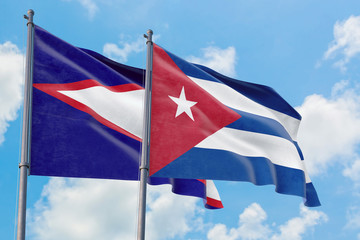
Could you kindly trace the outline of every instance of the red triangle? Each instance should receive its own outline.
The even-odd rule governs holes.
[[[158,171],[192,148],[206,138],[225,126],[226,126],[240,118],[241,116],[229,108],[224,105],[186,76],[163,49],[154,44],[153,61],[152,104],[150,154],[150,176]],[[186,99],[190,101],[197,102],[191,109],[194,120],[191,119],[185,112],[175,117],[178,105],[168,96],[179,97],[183,87],[185,89]]]

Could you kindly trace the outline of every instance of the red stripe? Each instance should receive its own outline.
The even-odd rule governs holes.
[[[213,206],[211,207],[218,208],[223,208],[223,204],[222,204],[221,200],[219,200],[206,196],[206,205]],[[195,179],[201,182],[205,185],[205,190],[206,188],[206,180],[202,179]]]
[[[206,180],[200,179],[195,179],[201,182],[206,185]]]
[[[76,90],[81,90],[87,88],[98,86],[100,86],[106,88],[111,91],[116,92],[123,92],[137,90],[143,89],[142,87],[136,84],[131,84],[133,83],[119,85],[111,86],[104,85],[97,81],[92,79],[89,79],[80,81],[77,82],[61,84],[41,83],[34,83],[33,86],[43,91],[55,91]]]
[[[223,208],[223,205],[221,201],[208,197],[207,197],[206,201],[207,200],[206,204],[213,207],[218,208]]]

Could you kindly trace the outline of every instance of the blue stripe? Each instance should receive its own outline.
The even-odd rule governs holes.
[[[280,123],[275,120],[257,115],[242,111],[234,109],[232,109],[242,116],[241,117],[241,118],[227,126],[225,127],[230,128],[237,129],[246,131],[259,133],[271,135],[281,137],[290,141],[293,142],[293,141],[288,133],[284,127]]]
[[[303,171],[273,164],[268,159],[261,157],[249,157],[238,155],[234,153],[222,150],[193,148],[159,171],[163,177],[169,176],[176,177],[191,178],[225,180],[242,181],[251,182],[256,185],[265,185],[272,184],[276,186],[275,191],[279,193],[306,197],[309,204],[316,204],[316,200],[317,196],[315,191],[309,191],[306,189],[305,176]],[[184,170],[179,173],[179,169]],[[152,177],[156,177],[156,172]]]
[[[297,142],[295,141],[293,141],[293,142],[297,149],[301,160],[304,160],[304,157],[302,152]]]
[[[309,207],[316,206],[320,206],[321,204],[318,197],[315,189],[312,182],[306,184],[306,196],[304,204]]]
[[[234,79],[223,75],[211,69],[201,65],[195,64],[190,63],[167,51],[166,52],[176,64],[186,75],[198,78],[216,82],[222,83],[230,87],[252,100],[262,105],[272,109],[283,113],[287,115],[295,118],[301,120],[300,114],[283,99],[278,93],[268,86],[246,82],[244,81]]]
[[[148,183],[152,185],[171,184],[172,186],[172,192],[181,195],[198,197],[203,198],[203,200],[205,208],[210,209],[220,209],[217,207],[212,206],[208,204],[207,205],[206,186],[203,182],[195,179],[183,179],[165,178],[151,177],[148,179]]]
[[[218,209],[220,208],[216,207],[206,204],[206,200],[204,198],[204,206],[208,209]]]
[[[185,179],[163,178],[151,177],[148,179],[148,183],[152,185],[171,184],[172,186],[172,192],[176,193],[176,194],[193,196],[198,197],[205,199],[206,199],[206,189],[205,184],[195,179]]]

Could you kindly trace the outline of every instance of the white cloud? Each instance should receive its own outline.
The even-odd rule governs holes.
[[[136,239],[138,196],[138,182],[132,181],[81,179],[52,178],[43,190],[41,198],[29,212],[29,233],[30,239],[49,240],[65,239],[70,240],[91,240],[106,239],[110,240],[121,239]],[[172,193],[168,184],[164,186],[150,186],[148,194],[148,208],[146,234],[148,239],[164,239],[181,236],[196,227],[199,222],[195,215],[197,198],[180,196]]]
[[[300,208],[300,217],[296,217],[288,221],[283,225],[279,226],[280,233],[272,236],[271,240],[289,240],[287,239],[296,240],[301,240],[303,235],[308,231],[312,229],[314,226],[319,224],[323,222],[327,222],[328,218],[326,214],[320,211],[310,210],[306,207],[302,206]]]
[[[350,16],[349,18],[343,21],[337,21],[334,26],[334,39],[327,50],[324,55],[325,60],[336,57],[336,56],[341,55],[341,57],[334,65],[339,68],[343,71],[346,71],[346,65],[350,60],[352,58],[360,53],[360,16]]]
[[[147,221],[147,227],[150,231],[147,232],[147,239],[165,239],[183,236],[190,231],[201,227],[202,222],[201,215],[201,210],[197,209],[196,204],[198,199],[193,197],[177,196],[171,192],[170,186],[149,186]]]
[[[22,101],[23,72],[24,63],[22,54],[16,45],[8,41],[0,45],[0,112],[0,145],[5,141],[4,135],[9,125],[9,122],[15,120]]]
[[[342,81],[335,85],[330,98],[315,94],[307,97],[301,107],[297,108],[303,118],[300,126],[298,138],[299,144],[303,151],[310,176],[322,173],[326,171],[327,167],[336,163],[351,164],[358,158],[356,150],[360,143],[360,99],[359,86],[350,87],[348,81]],[[351,174],[349,171],[345,174]]]
[[[268,239],[270,232],[269,226],[263,223],[267,218],[266,212],[262,209],[260,205],[255,202],[245,209],[243,213],[239,215],[239,226],[236,228],[232,228],[229,230],[227,230],[226,226],[222,224],[217,224],[209,231],[207,236],[209,240],[225,240],[229,240],[244,239],[249,240],[264,239]]]
[[[217,224],[208,232],[207,236],[208,240],[236,240],[238,236],[238,230],[233,228],[228,231],[226,225],[222,224]]]
[[[354,181],[357,187],[358,186],[360,185],[360,160],[359,158],[353,162],[350,166],[344,169],[343,174],[344,176],[348,177]]]
[[[222,224],[216,224],[208,233],[208,240],[265,240],[269,239],[274,240],[286,240],[290,239],[295,240],[300,240],[307,231],[312,230],[314,226],[319,224],[328,220],[327,216],[323,212],[309,209],[303,206],[300,207],[300,217],[296,217],[289,220],[284,225],[280,225],[277,229],[272,230],[268,225],[264,223],[267,218],[267,214],[258,203],[254,203],[247,207],[239,217],[239,226],[236,228],[231,228],[229,231],[226,226]],[[277,226],[274,223],[273,226]]]
[[[91,0],[78,0],[81,5],[87,10],[90,18],[92,19],[95,15],[98,10],[98,8],[95,2]]]
[[[89,19],[93,19],[95,15],[99,9],[95,1],[91,0],[75,0],[80,3],[80,5],[86,9],[88,14]],[[68,1],[69,2],[73,0],[62,0],[64,1]]]
[[[202,55],[204,56],[199,57],[191,56],[187,58],[188,61],[206,66],[215,70],[225,75],[234,77],[236,74],[235,68],[236,60],[236,52],[235,48],[231,46],[225,49],[221,49],[217,47],[211,46],[206,48],[202,49]]]
[[[217,47],[211,47],[213,46],[202,49],[202,57],[197,57],[191,56],[187,58],[187,62],[188,61],[206,66],[226,75],[231,76],[235,76],[236,51],[234,47],[229,47],[225,49],[221,49]],[[119,62],[126,63],[129,55],[133,53],[137,53],[145,51],[146,47],[145,40],[144,38],[139,38],[135,41],[131,42],[127,42],[123,40],[126,37],[122,36],[118,46],[118,44],[110,43],[106,43],[103,48],[104,55],[114,60]],[[154,42],[161,37],[158,35],[153,36]]]
[[[123,41],[120,41],[120,45],[122,45],[122,47],[118,47],[118,45],[113,43],[106,43],[103,48],[103,53],[108,57],[117,61],[124,63],[126,63],[128,59],[128,56],[132,53],[138,53],[144,51],[146,47],[145,40],[144,38],[138,38],[136,41],[128,43]]]
[[[239,217],[239,221],[238,236],[242,239],[260,239],[264,238],[265,240],[266,236],[270,233],[268,226],[263,224],[263,222],[267,219],[267,215],[265,211],[263,210],[259,204],[255,203],[254,203],[247,208],[246,208],[242,214],[241,213]]]
[[[345,226],[345,228],[350,229],[360,229],[360,207],[358,206],[351,206],[347,211],[346,217],[347,219],[347,223]]]
[[[52,178],[44,188],[41,199],[36,203],[35,208],[30,211],[29,217],[31,221],[29,225],[33,239],[49,239],[54,240],[66,239],[70,240],[74,239],[134,239],[136,233],[135,229],[136,225],[136,212],[137,198],[136,200],[137,187],[136,182],[127,182],[99,180],[79,179],[74,179],[66,180],[62,178]]]

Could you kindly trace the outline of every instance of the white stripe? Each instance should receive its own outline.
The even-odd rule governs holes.
[[[311,180],[308,174],[305,166],[305,162],[303,161],[300,162],[302,163],[305,175],[306,183],[310,183],[311,181]]]
[[[133,134],[138,137],[142,136],[143,103],[144,89],[124,92],[114,92],[104,87],[98,86],[92,87],[80,90],[60,91],[59,92],[89,107],[99,115],[107,120]]]
[[[264,157],[268,159],[273,163],[282,166],[301,170],[305,170],[296,148],[292,143],[285,139],[280,137],[269,135],[228,128],[223,128],[205,139],[194,147],[202,148],[224,150],[236,153],[243,156],[254,157]]]
[[[206,196],[213,199],[220,201],[221,201],[218,191],[213,181],[211,180],[206,180]]]
[[[197,84],[225,105],[231,108],[258,115],[273,119],[281,123],[288,132],[292,139],[296,141],[297,137],[297,133],[300,122],[300,120],[266,107],[256,102],[255,102],[228,86],[220,83],[192,77],[188,76],[191,80]]]

